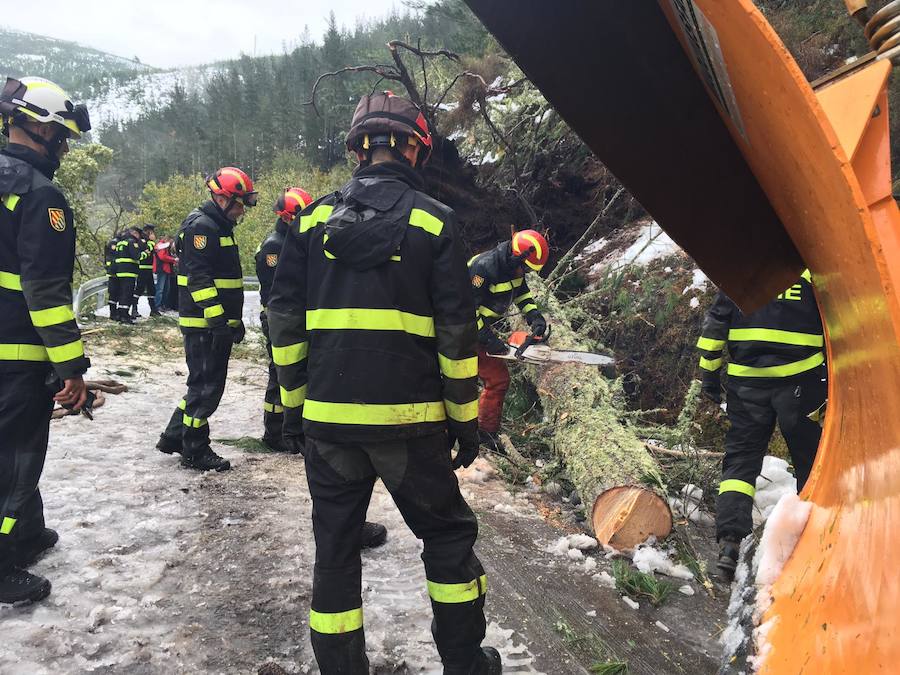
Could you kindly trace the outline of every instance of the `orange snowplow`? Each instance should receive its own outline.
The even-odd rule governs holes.
[[[897,2],[873,16],[865,34],[882,53],[872,53],[811,86],[767,21],[750,0],[630,0],[626,2],[466,1],[574,130],[720,288],[747,311],[759,307],[793,282],[805,265],[811,270],[826,328],[830,381],[828,410],[816,466],[801,496],[813,506],[798,544],[771,590],[772,602],[765,613],[767,649],[758,657],[759,673],[896,673],[900,659],[900,577],[895,570],[900,547],[900,213],[891,193],[887,84],[899,39]],[[854,0],[847,7],[858,12],[865,3]]]

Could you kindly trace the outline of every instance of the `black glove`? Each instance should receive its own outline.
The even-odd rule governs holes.
[[[717,371],[716,373],[705,373],[702,378],[701,391],[703,396],[714,403],[719,404],[722,402],[722,396],[721,379]]]
[[[301,433],[298,435],[283,435],[283,439],[284,443],[291,453],[296,454],[300,454],[305,457],[305,435]]]
[[[264,335],[269,340],[269,325],[266,311],[262,311],[260,314],[260,318],[261,328]]]
[[[486,343],[484,345],[485,349],[488,354],[499,355],[503,355],[509,352],[508,346],[494,333],[490,333]]]
[[[219,354],[224,354],[228,353],[233,342],[233,336],[232,329],[225,323],[212,327],[211,331],[212,337],[212,352]]]
[[[459,444],[459,448],[456,455],[452,460],[452,468],[456,469],[470,466],[478,456],[479,452],[479,447],[477,439],[458,439],[451,432],[448,436],[449,443],[448,448],[450,452],[458,440]]]
[[[294,454],[299,453],[305,457],[305,436],[303,428],[302,409],[298,408],[285,408],[284,417],[282,428],[282,437],[285,444]]]
[[[242,342],[245,336],[245,327],[243,321],[241,320],[238,325],[232,329],[233,331],[232,339],[234,344],[238,344]]]
[[[528,313],[528,320],[532,334],[536,336],[543,336],[547,328],[547,322],[543,315],[537,310],[533,310]]]

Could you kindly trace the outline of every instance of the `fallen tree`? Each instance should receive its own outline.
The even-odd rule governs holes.
[[[666,499],[649,486],[663,483],[656,460],[632,428],[623,422],[624,402],[617,397],[614,386],[600,374],[599,368],[560,363],[527,366],[528,374],[540,397],[546,419],[553,427],[552,448],[565,463],[570,477],[584,504],[593,506],[591,521],[595,535],[601,543],[621,549],[633,548],[652,534],[663,539],[672,529],[672,515]],[[572,329],[565,310],[543,280],[529,278],[530,288],[552,322],[552,346],[556,349],[587,351],[592,350]]]

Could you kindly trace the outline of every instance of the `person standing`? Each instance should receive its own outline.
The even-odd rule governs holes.
[[[116,320],[117,312],[118,286],[118,279],[116,275],[116,245],[118,240],[119,234],[114,232],[112,236],[104,245],[104,263],[107,280],[107,295],[109,314],[109,320]]]
[[[156,292],[153,275],[154,253],[156,243],[155,226],[151,224],[146,224],[141,232],[140,242],[141,246],[139,261],[139,268],[134,302],[131,315],[134,319],[139,316],[137,305],[140,297],[147,297],[151,317],[160,316],[155,299]]]
[[[260,299],[261,307],[260,318],[262,331],[266,339],[266,346],[269,357],[268,370],[268,380],[264,398],[264,432],[262,442],[276,451],[296,451],[296,449],[286,447],[282,439],[283,413],[276,369],[276,362],[287,360],[291,357],[278,350],[273,354],[269,331],[266,309],[279,258],[287,231],[290,223],[299,212],[313,201],[312,197],[300,187],[293,187],[285,190],[276,202],[273,209],[278,216],[274,230],[270,232],[257,249],[255,257],[256,274],[260,285]]]
[[[540,272],[549,258],[549,247],[545,237],[535,230],[524,230],[515,233],[511,240],[504,241],[492,249],[474,256],[468,263],[472,291],[475,297],[478,319],[478,374],[484,385],[479,402],[479,435],[482,445],[496,452],[501,452],[498,436],[505,397],[510,385],[510,374],[505,361],[489,356],[493,354],[507,354],[508,348],[492,328],[505,317],[511,304],[515,304],[525,319],[534,335],[543,336],[548,325],[529,289],[525,277],[527,271]]]
[[[432,141],[424,116],[410,101],[386,92],[362,97],[356,109],[346,143],[360,163],[351,180],[340,190],[314,202],[296,218],[284,243],[267,308],[272,347],[285,356],[276,362],[285,414],[284,440],[303,451],[313,510],[316,557],[309,625],[316,659],[323,675],[368,673],[361,596],[361,534],[376,477],[381,478],[410,528],[425,543],[422,555],[434,617],[432,631],[446,674],[500,674],[500,655],[495,649],[480,647],[485,634],[486,573],[473,551],[478,521],[460,493],[453,468],[470,465],[477,456],[477,373],[475,316],[463,250],[453,210],[425,194],[420,169],[431,153]],[[459,442],[459,451],[452,461],[450,449]]]
[[[211,450],[208,419],[217,409],[224,391],[232,345],[242,342],[245,332],[242,316],[243,304],[243,278],[238,247],[233,237],[235,225],[246,209],[256,205],[258,196],[248,175],[236,167],[223,167],[205,181],[211,198],[189,214],[181,226],[176,239],[179,258],[179,322],[184,338],[186,361],[188,369],[187,393],[175,409],[156,447],[166,454],[181,453],[181,466],[201,470],[228,470],[231,463]]]
[[[716,534],[720,549],[717,565],[721,576],[729,582],[734,578],[741,540],[753,530],[752,512],[756,480],[760,473],[766,450],[777,422],[790,451],[799,490],[803,488],[812,468],[821,435],[821,419],[827,395],[823,328],[812,285],[810,272],[806,269],[799,281],[756,312],[746,315],[720,290],[705,317],[698,344],[703,395],[717,404],[722,400],[721,375],[724,347],[728,348],[727,412],[729,427],[726,433],[722,475],[717,501]]]
[[[131,309],[136,300],[135,293],[139,270],[139,262],[143,249],[140,238],[142,232],[136,227],[128,227],[122,237],[116,241],[114,263],[117,282],[116,314],[114,319],[120,323],[133,324],[134,320],[131,315]]]
[[[74,104],[60,86],[40,78],[29,77],[20,79],[8,78],[0,96],[0,115],[9,143],[0,153],[0,314],[4,318],[0,323],[0,603],[40,600],[50,594],[50,581],[25,569],[42,553],[57,544],[59,534],[45,526],[41,494],[38,485],[46,457],[53,400],[77,410],[85,403],[87,394],[83,377],[89,365],[72,308],[72,285],[76,242],[74,216],[64,195],[51,180],[68,150],[68,139],[79,137],[91,128],[86,107]],[[54,395],[47,383],[61,383],[61,389]]]
[[[157,275],[156,282],[156,303],[159,310],[177,310],[177,303],[175,299],[177,288],[175,269],[178,260],[174,253],[174,247],[172,238],[164,235],[155,248],[154,266]]]

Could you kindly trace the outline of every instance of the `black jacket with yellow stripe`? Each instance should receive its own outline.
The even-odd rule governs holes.
[[[190,213],[180,227],[176,240],[176,247],[179,257],[179,274],[177,278],[179,289],[179,324],[183,332],[194,332],[227,324],[234,327],[240,323],[243,309],[243,278],[238,246],[233,239],[233,223],[225,218],[213,202],[209,201]]]
[[[53,366],[60,378],[68,379],[84,373],[90,364],[84,353],[83,345],[72,307],[72,283],[76,237],[72,211],[62,193],[52,182],[55,166],[26,146],[11,144],[0,153],[0,317],[0,370],[17,370]]]
[[[111,268],[114,276],[124,279],[137,279],[139,271],[139,262],[144,249],[141,240],[133,236],[129,231],[127,231],[115,241],[114,250],[113,264]]]
[[[506,241],[491,249],[475,256],[469,260],[468,265],[472,293],[474,291],[480,342],[486,344],[491,336],[491,326],[505,317],[511,304],[515,303],[530,325],[533,318],[539,314],[537,305],[525,280],[521,262],[513,255],[510,241]]]
[[[749,315],[743,314],[730,298],[720,291],[706,315],[697,347],[701,351],[700,366],[703,371],[718,375],[722,365],[724,348],[727,344],[729,355],[727,373],[735,382],[757,386],[778,386],[785,383],[786,379],[805,373],[825,363],[823,327],[813,291],[810,273],[806,270],[800,280],[762,308]]]
[[[260,299],[262,311],[266,311],[279,258],[288,229],[288,224],[278,218],[274,229],[263,241],[257,250],[255,257],[255,268],[260,287]]]
[[[420,175],[400,162],[387,162],[358,170],[341,191],[322,198],[307,207],[292,223],[278,263],[267,312],[285,415],[285,436],[298,435],[301,415],[303,431],[311,437],[341,442],[378,441],[416,437],[448,428],[451,434],[475,444],[477,436],[477,369],[475,316],[463,250],[453,210],[423,193]]]

